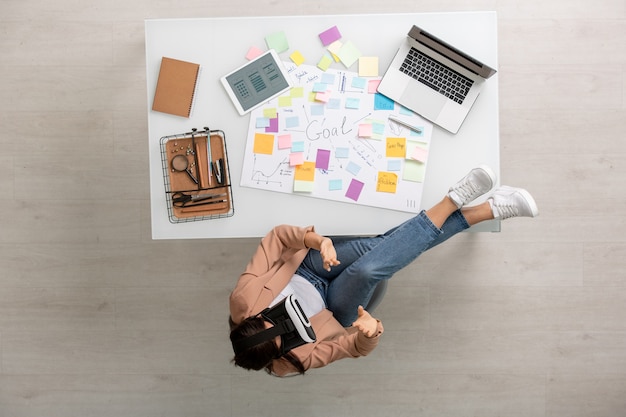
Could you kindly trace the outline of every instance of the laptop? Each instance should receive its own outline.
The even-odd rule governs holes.
[[[407,41],[402,44],[382,79],[377,91],[455,135],[458,131],[478,96],[480,91],[486,80],[497,72],[493,69],[424,30],[414,25],[408,33]]]

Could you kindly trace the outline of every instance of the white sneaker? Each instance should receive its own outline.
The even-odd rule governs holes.
[[[456,205],[459,209],[460,208],[491,190],[496,182],[496,175],[487,165],[480,165],[479,167],[472,169],[469,173],[453,186],[449,189],[448,196]]]
[[[523,189],[506,186],[502,186],[496,190],[488,200],[491,206],[493,214],[495,219],[502,220],[514,217],[535,217],[539,214],[537,204],[529,192]]]

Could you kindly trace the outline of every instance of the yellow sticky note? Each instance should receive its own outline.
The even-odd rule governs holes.
[[[291,60],[297,65],[295,66],[299,66],[305,62],[305,58],[303,56],[299,51],[294,51],[290,56]]]
[[[386,141],[386,157],[399,157],[404,158],[406,154],[406,138],[388,137]]]
[[[359,57],[359,76],[364,77],[375,77],[379,75],[379,62],[378,57]]]
[[[380,171],[378,175],[376,190],[378,192],[396,193],[397,186],[398,182],[398,178],[397,174],[390,172],[384,172]]]
[[[290,94],[292,98],[300,98],[304,96],[304,88],[302,87],[294,87],[290,90]]]
[[[272,155],[273,151],[274,143],[274,135],[268,134],[256,133],[254,137],[254,143],[253,152],[257,154],[263,154]]]
[[[315,173],[315,162],[305,161],[300,165],[296,166],[294,179],[298,181],[310,181],[310,182],[314,181]]]
[[[277,114],[277,109],[275,108],[267,108],[263,110],[263,117],[270,118],[268,119],[276,118]]]
[[[328,55],[324,55],[320,60],[317,65],[318,67],[319,68],[324,71],[328,70],[328,69],[332,63],[333,60]]]
[[[282,96],[278,98],[278,103],[279,107],[291,107],[292,105],[292,97],[290,96]]]

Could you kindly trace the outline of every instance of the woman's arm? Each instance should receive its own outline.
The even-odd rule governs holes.
[[[326,270],[330,270],[332,266],[340,265],[340,260],[337,260],[337,255],[332,241],[330,238],[322,236],[313,231],[308,231],[305,235],[304,240],[305,246],[319,251],[321,255],[324,267]]]

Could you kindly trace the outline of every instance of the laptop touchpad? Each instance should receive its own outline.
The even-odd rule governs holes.
[[[406,103],[406,107],[411,109],[429,119],[436,119],[447,102],[447,98],[425,86],[419,85],[416,83],[409,83],[400,101],[402,103]]]

